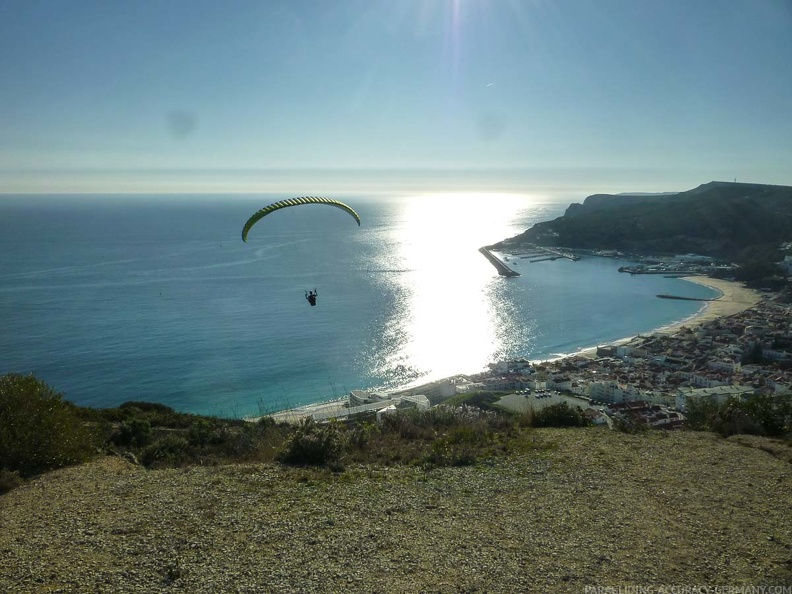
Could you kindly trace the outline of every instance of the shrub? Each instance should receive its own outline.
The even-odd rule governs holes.
[[[712,429],[724,436],[740,434],[767,435],[760,420],[752,415],[750,409],[742,402],[738,399],[734,398],[727,401],[718,407],[715,417],[711,419]]]
[[[195,445],[204,446],[212,442],[220,443],[219,435],[215,435],[215,429],[210,421],[204,418],[197,418],[192,424],[188,431],[188,440],[190,444]]]
[[[168,416],[176,414],[173,408],[163,404],[154,402],[138,401],[128,401],[121,404],[118,408],[123,410],[128,409],[137,409],[140,411]]]
[[[427,412],[425,415],[418,414],[414,411],[400,411],[393,414],[384,415],[378,423],[381,432],[387,434],[396,434],[402,439],[410,440],[425,439],[431,439],[433,436],[433,432],[426,421]]]
[[[6,470],[0,468],[0,495],[1,495],[17,487],[21,484],[19,473]]]
[[[296,465],[335,466],[339,464],[344,442],[339,425],[335,423],[323,424],[317,424],[311,418],[307,418],[299,425],[286,441],[277,458],[280,462]]]
[[[792,401],[786,396],[759,395],[740,403],[740,408],[754,423],[760,427],[761,434],[776,437],[792,435]]]
[[[508,433],[514,426],[513,420],[505,415],[466,405],[454,406],[441,405],[425,411],[411,409],[384,416],[379,423],[379,429],[384,433],[398,433],[402,439],[434,439],[437,433],[458,430],[476,434],[478,440],[483,441],[494,432],[501,432]]]
[[[758,395],[745,400],[733,398],[719,404],[712,398],[702,398],[688,401],[686,412],[688,427],[692,429],[713,431],[725,436],[736,434],[750,434],[780,437],[792,435],[792,401],[785,398],[766,395]]]
[[[446,438],[442,438],[435,441],[429,451],[424,458],[424,464],[428,467],[455,466],[467,466],[474,465],[476,461],[476,455],[474,449],[468,445],[463,443],[456,443]]]
[[[119,427],[118,431],[111,438],[112,442],[118,445],[128,447],[141,447],[150,443],[152,434],[152,428],[149,421],[142,419],[132,419],[122,423]]]
[[[529,409],[522,412],[518,414],[517,421],[517,425],[522,428],[530,427],[534,427],[534,419],[536,411],[532,405]]]
[[[377,432],[377,426],[370,422],[365,421],[355,424],[350,428],[347,443],[351,446],[362,450],[370,443],[372,435]]]
[[[623,433],[631,434],[636,435],[634,434],[648,433],[649,429],[649,425],[638,417],[618,415],[613,418],[613,428]]]
[[[117,410],[118,414],[122,416],[125,421],[133,418],[148,420],[152,426],[176,428],[185,428],[189,427],[192,421],[192,415],[177,412],[170,407],[157,402],[129,401],[121,404]]]
[[[492,410],[486,410],[465,404],[455,406],[444,404],[425,411],[412,409],[402,410],[382,417],[375,426],[375,430],[370,433],[366,448],[370,456],[386,463],[398,462],[423,464],[430,467],[470,465],[483,458],[489,458],[508,451],[510,438],[517,426],[514,417]],[[357,452],[351,452],[352,457],[356,456]]]
[[[235,460],[258,458],[267,447],[266,439],[268,427],[265,425],[249,423],[233,430],[226,427],[214,429],[209,439],[209,443],[216,446],[228,457]]]
[[[581,427],[587,425],[586,419],[578,408],[573,408],[566,402],[562,402],[541,409],[534,414],[532,418],[533,427]]]
[[[168,435],[163,438],[156,441],[143,449],[140,458],[140,462],[145,466],[149,467],[158,465],[177,466],[190,460],[191,456],[189,444],[187,440],[183,437],[175,435]]]
[[[73,406],[63,401],[61,395],[33,375],[6,374],[0,377],[0,467],[19,472],[23,477],[50,469],[82,462],[88,459],[94,451],[95,436],[77,416]]]
[[[720,407],[713,396],[707,396],[702,398],[689,399],[686,406],[685,413],[687,425],[689,429],[696,430],[709,431],[713,430],[713,424],[718,416]]]
[[[273,427],[277,424],[274,418],[270,416],[263,416],[258,420],[257,425],[263,429],[267,429],[268,428]]]

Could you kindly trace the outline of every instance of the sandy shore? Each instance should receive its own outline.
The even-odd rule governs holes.
[[[700,276],[679,277],[684,280],[706,286],[718,291],[722,294],[714,300],[705,302],[702,308],[694,315],[679,322],[658,328],[653,333],[673,334],[683,327],[692,328],[717,318],[732,315],[740,312],[753,306],[761,300],[762,296],[758,291],[745,287],[739,282]],[[574,354],[592,357],[596,356],[597,346],[581,350]],[[636,337],[631,336],[611,343],[617,345],[621,345],[629,342]]]
[[[657,331],[667,333],[673,333],[683,326],[693,327],[720,317],[733,315],[751,307],[763,299],[758,291],[744,287],[741,283],[702,276],[689,276],[682,279],[712,288],[721,292],[721,296],[713,301],[705,302],[705,306],[693,317],[682,322],[661,328]]]

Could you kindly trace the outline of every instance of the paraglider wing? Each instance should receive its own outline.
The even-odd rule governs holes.
[[[261,209],[252,215],[245,224],[242,231],[242,238],[245,243],[248,233],[255,223],[272,212],[288,207],[309,204],[325,204],[339,208],[350,214],[357,222],[360,227],[361,222],[360,218],[356,212],[349,206],[339,201],[322,197],[315,197],[309,196],[283,200],[269,205]]]

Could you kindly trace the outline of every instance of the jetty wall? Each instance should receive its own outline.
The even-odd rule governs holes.
[[[490,251],[487,247],[482,247],[478,249],[495,267],[498,271],[499,275],[510,277],[520,276],[520,274],[508,266],[493,254]]]

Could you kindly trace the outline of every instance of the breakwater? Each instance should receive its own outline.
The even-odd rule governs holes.
[[[694,301],[713,301],[718,298],[704,298],[690,297],[678,296],[667,294],[658,294],[656,295],[658,298],[669,299],[685,300]]]
[[[478,251],[484,255],[495,267],[498,271],[499,275],[510,277],[520,276],[520,273],[512,269],[487,249],[487,247],[481,247]]]

